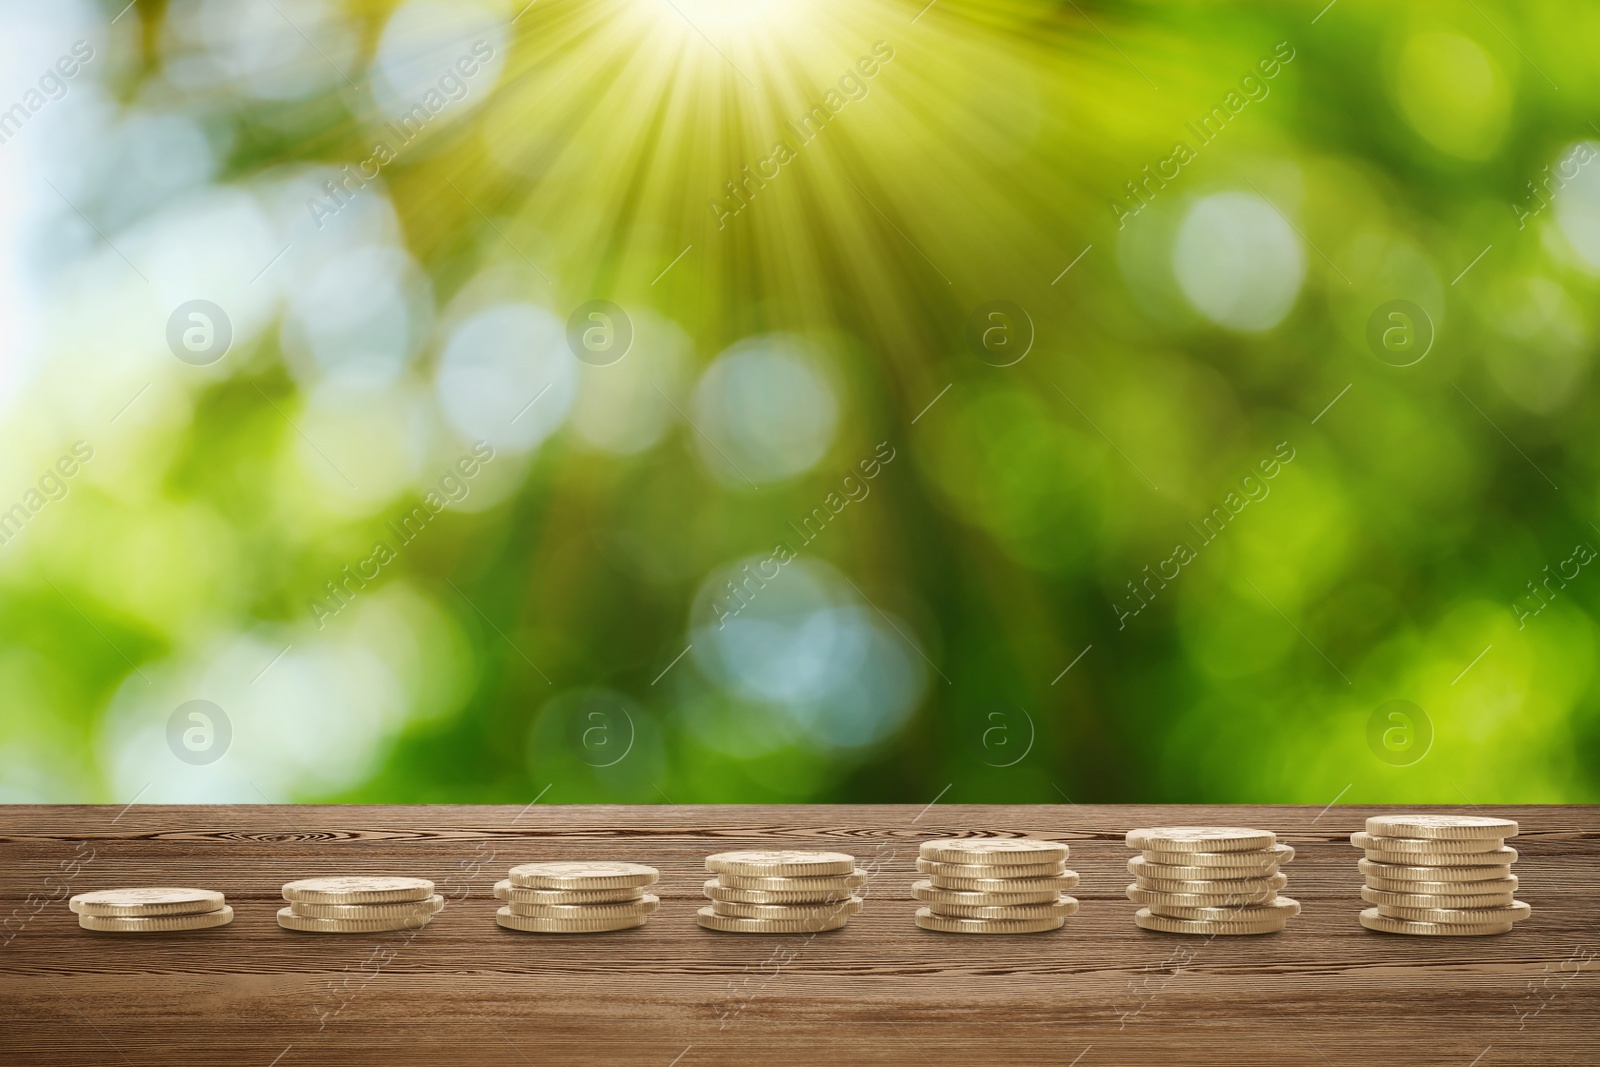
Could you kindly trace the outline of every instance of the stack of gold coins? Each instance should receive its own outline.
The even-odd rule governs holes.
[[[1136,829],[1126,833],[1126,844],[1141,851],[1141,856],[1130,859],[1128,868],[1136,881],[1127,888],[1128,899],[1146,906],[1136,911],[1135,923],[1143,929],[1172,933],[1210,935],[1245,935],[1278,932],[1300,909],[1297,901],[1277,894],[1288,881],[1278,866],[1293,859],[1294,849],[1277,843],[1275,833],[1246,828],[1201,826]]]
[[[282,886],[282,897],[290,903],[276,913],[277,925],[289,930],[323,933],[371,933],[420,928],[428,923],[444,904],[443,896],[434,893],[434,883],[422,878],[349,876],[314,878],[292,881]]]
[[[713,903],[697,911],[697,924],[710,930],[753,933],[814,933],[842,928],[862,906],[862,899],[852,892],[866,882],[866,872],[856,867],[854,857],[844,853],[781,850],[724,852],[707,857],[705,866],[715,877],[705,882],[704,893]]]
[[[928,903],[914,913],[917,926],[932,931],[981,934],[1031,933],[1059,929],[1078,908],[1078,901],[1062,892],[1077,885],[1078,875],[1064,866],[1069,850],[1065,843],[1029,838],[936,839],[922,843],[916,869],[930,877],[912,884],[913,896]]]
[[[510,868],[509,878],[495,883],[494,895],[507,903],[496,911],[496,923],[503,928],[524,932],[547,933],[593,933],[642,927],[659,907],[659,896],[645,893],[643,888],[660,880],[657,868],[628,862],[601,861],[533,862]]]
[[[164,887],[149,887],[93,891],[72,896],[69,900],[69,908],[78,915],[80,927],[98,931],[130,933],[163,933],[196,930],[226,925],[233,920],[233,909],[225,903],[223,893],[201,889]]]
[[[1361,911],[1360,922],[1368,929],[1389,933],[1442,936],[1477,936],[1504,933],[1532,911],[1526,903],[1513,899],[1519,880],[1509,872],[1517,851],[1505,845],[1505,839],[1518,834],[1518,823],[1505,819],[1470,816],[1430,815],[1397,815],[1368,818],[1365,831],[1352,834],[1351,843],[1366,851],[1358,866],[1367,879],[1361,897],[1375,906]]]

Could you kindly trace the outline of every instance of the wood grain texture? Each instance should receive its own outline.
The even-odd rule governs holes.
[[[1184,1065],[1290,1064],[1595,1065],[1600,1051],[1600,807],[1507,807],[1493,810],[1521,821],[1516,871],[1534,914],[1507,936],[1472,939],[1407,938],[1370,933],[1358,925],[1360,874],[1347,836],[1378,808],[1067,806],[534,807],[3,807],[0,815],[0,1053],[2,1064],[474,1064],[639,1064],[657,1067],[766,1063]],[[1255,938],[1191,938],[1144,932],[1133,925],[1123,835],[1130,827],[1196,822],[1271,828],[1298,850],[1286,891],[1305,907],[1283,933]],[[1060,932],[1000,938],[931,934],[912,925],[915,849],[926,837],[1027,834],[1069,841],[1083,908]],[[851,852],[872,871],[865,910],[843,930],[805,938],[716,934],[695,926],[707,853],[739,847],[806,847]],[[662,909],[640,930],[586,936],[517,934],[496,927],[491,885],[518,861],[580,858],[634,860],[660,867]],[[274,924],[281,883],[300,877],[358,872],[432,877],[452,901],[429,926],[413,934],[338,937],[288,933]],[[234,924],[214,931],[133,938],[79,930],[65,897],[89,889],[166,883],[220,889],[237,911]]]

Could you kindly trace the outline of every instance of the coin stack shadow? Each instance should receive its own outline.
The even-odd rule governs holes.
[[[172,887],[141,887],[93,891],[75,895],[68,900],[70,910],[77,914],[80,927],[101,932],[137,933],[169,933],[211,928],[229,924],[233,918],[233,909],[226,904],[222,893],[210,890]]]
[[[1140,928],[1160,932],[1202,935],[1249,935],[1277,932],[1301,909],[1297,901],[1277,894],[1288,882],[1278,867],[1294,858],[1293,848],[1277,843],[1274,832],[1232,827],[1172,827],[1129,830],[1125,842],[1142,853],[1127,862],[1135,881],[1126,891],[1128,899],[1146,906],[1136,911],[1135,922]]]
[[[1515,849],[1505,846],[1505,839],[1518,834],[1518,824],[1512,820],[1473,816],[1403,814],[1368,818],[1365,832],[1352,833],[1351,844],[1366,851],[1358,865],[1366,880],[1360,895],[1373,906],[1360,912],[1361,925],[1377,932],[1430,936],[1479,936],[1505,933],[1532,912],[1528,904],[1513,899],[1519,880],[1509,870],[1518,857]]]
[[[319,933],[373,933],[421,928],[444,906],[443,897],[434,892],[434,882],[423,878],[376,876],[347,876],[302,879],[285,883],[282,888],[282,898],[290,903],[276,912],[277,925],[288,930]]]
[[[697,924],[704,928],[725,932],[784,934],[821,932],[844,928],[850,917],[860,911],[863,901],[852,892],[866,882],[866,872],[858,867],[850,854],[793,850],[762,850],[718,853],[708,857],[704,865],[715,877],[704,882],[704,893],[713,903],[697,910]]]
[[[1077,885],[1078,875],[1064,866],[1070,850],[1065,843],[1029,838],[961,838],[924,841],[920,846],[917,870],[930,877],[912,884],[913,896],[927,904],[915,912],[915,925],[931,931],[978,934],[1034,933],[1059,929],[1078,909],[1078,901],[1062,892]]]
[[[496,911],[496,923],[501,927],[522,932],[545,933],[595,933],[642,927],[659,907],[659,896],[645,893],[643,888],[660,880],[657,868],[635,863],[606,861],[531,862],[510,868],[508,878],[495,883],[494,895],[507,903]]]

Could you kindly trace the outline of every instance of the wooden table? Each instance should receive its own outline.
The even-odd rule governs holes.
[[[1360,874],[1347,836],[1378,808],[1078,806],[533,807],[0,807],[0,983],[0,1064],[279,1064],[636,1064],[659,1067],[762,1063],[1053,1064],[1475,1065],[1600,1063],[1600,807],[1495,808],[1522,823],[1517,871],[1534,914],[1507,936],[1441,939],[1376,935],[1358,925]],[[1196,823],[1271,828],[1298,850],[1286,891],[1304,904],[1280,935],[1212,939],[1144,933],[1133,925],[1123,835],[1129,827]],[[1058,933],[997,937],[932,934],[912,925],[916,844],[929,836],[1028,834],[1069,841],[1083,908]],[[696,927],[705,854],[744,846],[847,850],[873,871],[865,910],[840,931],[809,937],[717,934]],[[662,909],[640,930],[586,936],[517,934],[496,927],[491,886],[515,862],[577,858],[630,859],[659,867]],[[454,901],[427,927],[410,935],[328,936],[288,933],[274,924],[281,883],[301,876],[383,872],[433,878]],[[65,897],[88,889],[163,884],[221,889],[237,912],[233,925],[199,933],[140,937],[80,930]]]

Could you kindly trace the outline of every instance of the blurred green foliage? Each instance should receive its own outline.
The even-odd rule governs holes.
[[[1600,545],[1593,367],[1600,298],[1600,66],[1600,8],[1587,4],[1272,4],[822,3],[562,3],[479,5],[480,27],[415,4],[287,5],[328,55],[277,52],[258,69],[224,49],[201,4],[88,9],[103,107],[79,84],[0,151],[20,186],[76,168],[70,212],[44,190],[5,234],[37,276],[38,327],[6,381],[4,499],[25,509],[0,554],[0,799],[665,803],[842,801],[1593,802],[1600,794],[1599,579],[1574,546]],[[174,360],[162,333],[173,306],[196,295],[216,300],[233,319],[234,347],[212,367]],[[408,145],[386,131],[473,41],[489,38],[494,56]],[[206,763],[173,759],[171,712],[188,699],[212,700],[232,724],[229,751]],[[620,361],[568,348],[567,316],[591,299],[614,302],[635,336]],[[154,115],[192,124],[211,164],[169,188],[181,152],[147,153],[126,129]],[[80,439],[94,455],[38,510],[25,497]],[[378,175],[341,185],[382,139],[398,150]],[[206,197],[251,197],[268,237]],[[494,455],[469,477],[456,465],[480,439]],[[788,124],[820,105],[828,118],[811,139]],[[1405,720],[1372,717],[1395,699],[1422,710]],[[429,519],[412,540],[396,530],[420,506]],[[351,580],[382,542],[394,560]]]

